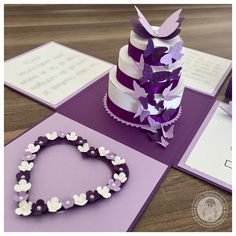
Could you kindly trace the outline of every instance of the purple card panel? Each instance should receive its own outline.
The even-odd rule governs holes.
[[[182,103],[183,113],[178,122],[176,123],[174,131],[175,135],[174,139],[170,141],[170,145],[165,149],[154,142],[151,141],[145,131],[134,127],[127,126],[119,122],[118,122],[108,115],[104,109],[102,101],[107,90],[108,78],[108,74],[101,79],[90,86],[59,107],[57,111],[64,115],[112,138],[142,153],[170,166],[181,158],[207,114],[214,102],[214,98],[189,89],[185,90]]]
[[[131,230],[135,223],[142,213],[154,193],[167,173],[168,167],[163,164],[114,140],[57,113],[55,113],[43,121],[33,128],[16,139],[5,147],[5,183],[4,187],[5,209],[5,231],[61,231],[65,232],[70,231],[126,231]],[[121,191],[113,195],[110,199],[102,200],[87,206],[66,211],[61,213],[51,214],[47,214],[37,217],[32,216],[26,217],[17,216],[14,212],[17,205],[13,200],[13,187],[16,182],[15,176],[25,148],[38,137],[52,131],[74,131],[83,137],[87,139],[90,144],[96,146],[104,146],[110,150],[125,158],[130,170],[130,177],[127,183]],[[93,189],[100,185],[104,185],[111,176],[110,169],[102,162],[89,159],[85,160],[80,154],[77,149],[72,146],[64,144],[49,147],[43,150],[39,155],[32,172],[31,179],[32,187],[30,199],[34,201],[39,198],[47,200],[54,196],[61,197],[66,197]]]

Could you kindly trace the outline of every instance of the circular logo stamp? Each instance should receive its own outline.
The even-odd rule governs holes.
[[[192,214],[194,218],[200,225],[208,228],[215,227],[223,223],[228,213],[228,208],[227,203],[223,196],[216,192],[212,191],[207,191],[198,195],[194,200],[192,206]]]

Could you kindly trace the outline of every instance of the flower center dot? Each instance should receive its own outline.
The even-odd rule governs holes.
[[[23,200],[23,197],[21,196],[20,195],[19,200]]]
[[[93,200],[95,197],[94,195],[91,195],[90,198],[91,199]]]
[[[21,179],[25,179],[25,175],[23,175],[22,174]]]
[[[68,199],[66,202],[67,205],[71,203],[70,202]]]
[[[84,141],[80,140],[79,143],[82,143]]]
[[[36,207],[37,211],[41,211],[42,209],[42,207],[41,206],[37,206],[37,209]]]
[[[123,170],[122,166],[120,169],[119,167],[119,171],[123,171]]]
[[[43,144],[43,142],[41,141],[39,141],[39,144]]]
[[[116,184],[114,183],[113,182],[112,187],[116,187]]]

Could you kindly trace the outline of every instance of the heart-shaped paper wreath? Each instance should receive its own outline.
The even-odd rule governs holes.
[[[48,133],[44,136],[40,136],[33,144],[29,144],[22,159],[23,159],[18,167],[19,171],[16,176],[17,182],[14,187],[16,194],[13,199],[18,202],[18,206],[15,210],[15,214],[24,216],[35,215],[40,215],[48,212],[53,213],[66,210],[75,207],[80,207],[95,202],[100,199],[104,198],[106,199],[111,197],[116,192],[121,191],[121,186],[125,184],[129,175],[129,171],[124,159],[114,153],[111,152],[103,147],[96,148],[89,145],[86,140],[79,136],[74,132],[69,133],[57,132],[51,132],[53,133]],[[62,141],[76,146],[85,158],[96,158],[103,161],[108,164],[112,171],[112,177],[105,186],[98,186],[95,191],[89,190],[85,193],[80,193],[66,199],[61,199],[57,197],[53,197],[47,201],[40,199],[35,202],[29,201],[29,190],[31,189],[30,176],[30,172],[34,166],[34,162],[37,158],[37,154],[48,145],[61,143]]]

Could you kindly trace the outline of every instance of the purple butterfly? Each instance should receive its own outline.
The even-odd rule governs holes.
[[[173,115],[176,111],[176,109],[166,109],[168,110],[164,110],[162,114],[162,118],[163,116],[164,121],[166,121],[166,122],[170,120]]]
[[[146,117],[150,115],[150,112],[143,109],[144,108],[140,105],[139,105],[137,110],[134,116],[134,118],[138,117],[139,116],[140,117],[140,121],[143,122],[143,121]]]
[[[165,130],[163,125],[161,125],[162,133],[164,138],[171,139],[174,137],[174,132],[173,134],[174,130],[174,125],[171,125],[169,129],[166,131]]]
[[[140,103],[141,103],[143,108],[146,109],[148,109],[148,99],[144,97],[139,97],[138,99]]]
[[[168,87],[163,90],[162,95],[164,98],[164,100],[169,101],[179,97],[178,95],[172,95],[171,93],[171,89],[173,85],[173,83],[171,83]]]
[[[165,148],[169,145],[169,143],[162,135],[161,137],[161,141],[158,141],[156,142]]]
[[[154,62],[158,60],[160,60],[160,59],[165,53],[168,49],[167,47],[156,47],[155,49],[153,41],[150,37],[150,39],[148,39],[148,43],[146,48],[143,54],[144,57],[146,58],[150,56],[151,56],[152,61],[154,61]]]
[[[151,81],[154,75],[152,68],[149,64],[144,64],[143,72],[143,76],[140,78],[140,82],[142,85],[146,83],[147,82]]]
[[[181,52],[183,46],[183,42],[182,41],[178,42],[172,47],[171,46],[168,53],[161,57],[160,62],[165,65],[168,65],[168,67],[170,70],[173,66],[173,62],[172,59],[177,60],[181,59],[183,55]]]
[[[155,107],[158,111],[159,111],[164,108],[164,100],[162,100],[156,104]]]
[[[156,133],[158,129],[162,128],[160,127],[160,123],[157,122],[149,116],[148,118],[148,122],[150,127],[149,126],[149,131],[154,132],[152,133]]]
[[[135,33],[144,38],[149,38],[153,37],[165,39],[170,39],[174,37],[180,33],[180,29],[179,28],[183,19],[184,18],[180,18],[180,14],[182,10],[183,9],[180,9],[175,12],[166,19],[162,24],[158,30],[154,30],[139,9],[135,6],[139,19],[137,20],[132,19],[130,20],[132,25],[133,25],[133,29]]]
[[[178,80],[179,78],[180,73],[182,69],[182,67],[180,67],[176,69],[171,72],[169,71],[163,71],[155,72],[155,77],[158,81],[173,80]]]
[[[135,98],[139,99],[141,97],[146,97],[146,93],[144,89],[145,88],[140,87],[136,81],[134,81],[133,84],[134,90],[134,94]]]

